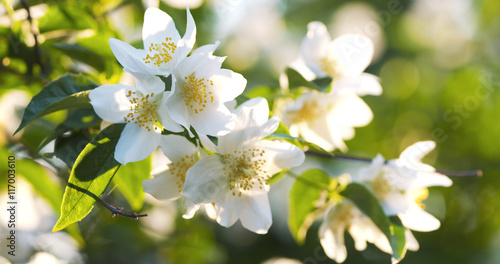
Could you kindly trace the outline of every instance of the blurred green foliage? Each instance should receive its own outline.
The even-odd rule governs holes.
[[[356,137],[347,143],[350,154],[371,158],[380,152],[386,158],[396,158],[402,150],[416,141],[432,139],[438,143],[437,149],[424,160],[439,169],[456,170],[483,169],[483,176],[479,178],[453,178],[454,184],[449,188],[432,188],[427,209],[442,221],[440,230],[427,233],[413,232],[421,245],[418,252],[408,252],[402,263],[500,263],[500,231],[500,125],[497,121],[500,113],[500,2],[496,0],[471,1],[472,21],[460,17],[457,23],[475,24],[474,34],[464,41],[464,51],[445,57],[453,46],[443,50],[431,45],[417,33],[426,29],[408,22],[415,10],[412,6],[422,1],[368,0],[359,2],[367,4],[379,20],[385,47],[367,71],[380,77],[384,92],[381,96],[363,98],[375,113],[371,125],[356,129]],[[109,48],[108,39],[112,37],[124,40],[140,48],[142,44],[140,35],[145,7],[139,0],[55,1],[25,1],[32,10],[41,4],[46,5],[46,13],[31,24],[25,19],[16,19],[14,13],[25,9],[19,2],[12,6],[7,4],[4,16],[10,21],[11,26],[0,26],[0,97],[12,90],[23,90],[33,97],[50,81],[67,73],[81,73],[98,84],[118,83],[123,71]],[[98,206],[78,225],[82,235],[79,242],[87,263],[259,263],[272,257],[282,256],[297,259],[307,263],[331,263],[322,250],[317,237],[318,224],[309,229],[304,246],[297,246],[290,235],[275,223],[267,236],[253,234],[237,225],[226,230],[198,214],[192,221],[175,216],[175,231],[159,234],[141,221],[111,217],[111,213]],[[276,3],[286,34],[298,47],[310,21],[319,20],[329,25],[339,9],[352,1],[346,0],[281,0]],[[72,112],[51,114],[28,125],[20,136],[14,137],[4,129],[0,138],[0,156],[3,160],[14,151],[26,153],[29,157],[51,163],[51,158],[38,152],[40,144]],[[279,87],[279,71],[272,69],[268,54],[262,51],[257,53],[254,64],[246,67],[226,61],[225,67],[237,68],[248,80],[247,94],[255,96],[263,91],[271,97]],[[197,46],[214,42],[219,16],[216,9],[226,6],[229,13],[244,1],[220,0],[220,6],[207,1],[199,8],[192,10],[197,26]],[[52,183],[32,177],[50,178],[41,171],[39,163],[26,161],[22,174],[52,206],[63,197],[53,185],[66,186],[69,171],[60,166]],[[345,235],[349,263],[389,263],[391,257],[370,245],[364,252],[355,252],[352,239]],[[186,13],[160,1],[160,8],[172,16],[181,35],[185,30]],[[125,211],[140,210],[142,198],[129,206],[124,196],[114,191],[110,200],[125,206]],[[223,39],[217,54],[232,56],[229,44],[234,37],[234,32]],[[72,126],[65,132],[93,134],[92,129],[82,131]],[[156,206],[146,202],[141,211],[146,212]],[[388,12],[394,4],[398,4],[399,12]],[[129,197],[138,190],[131,189],[123,192]],[[445,37],[437,34],[431,37],[438,40]],[[36,45],[32,33],[37,33],[38,40]],[[451,11],[456,3],[448,1]],[[274,219],[286,217],[274,214]],[[236,51],[245,54],[245,48]],[[61,232],[77,232],[73,229]]]

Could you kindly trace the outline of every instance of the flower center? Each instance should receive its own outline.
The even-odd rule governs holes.
[[[197,114],[205,109],[209,99],[212,104],[214,101],[213,92],[208,90],[214,85],[212,81],[204,78],[198,79],[192,75],[184,77],[185,79],[182,94],[186,106],[188,106]]]
[[[337,59],[330,55],[328,55],[328,56],[320,58],[319,63],[322,70],[323,71],[329,76],[332,77],[339,76],[340,74],[339,64],[337,60]]]
[[[161,131],[163,127],[159,124],[159,120],[157,112],[158,107],[157,102],[154,98],[154,93],[144,95],[138,91],[138,95],[136,92],[128,91],[128,93],[126,96],[131,104],[130,109],[131,112],[124,118],[125,122],[137,124],[139,127],[143,127],[149,131],[152,129]]]
[[[316,100],[312,99],[304,102],[302,106],[303,107],[298,110],[288,111],[288,115],[290,116],[291,122],[295,124],[303,122],[308,122],[313,121],[320,117],[324,115],[324,110],[318,104]]]
[[[154,43],[156,44],[151,43],[149,50],[150,54],[149,54],[144,58],[143,59],[146,64],[152,63],[160,68],[160,64],[167,63],[172,60],[172,56],[175,51],[177,47],[171,40],[173,39],[169,37],[165,39],[166,42],[159,43],[159,44]],[[153,53],[153,56],[149,55]]]
[[[425,208],[425,205],[423,203],[423,201],[427,199],[429,194],[428,189],[426,188],[421,188],[412,191],[412,195],[414,198],[416,203],[423,209]]]
[[[172,176],[176,176],[177,179],[176,184],[177,185],[179,189],[179,194],[182,191],[185,181],[187,170],[193,166],[196,162],[198,160],[197,155],[194,154],[190,155],[185,155],[185,156],[181,158],[181,160],[174,163],[169,164],[169,171]]]
[[[387,195],[394,190],[393,186],[391,185],[389,181],[385,176],[383,172],[381,172],[374,180],[371,184],[371,186],[374,192],[376,197],[380,200],[384,200]]]
[[[261,189],[268,184],[267,180],[271,177],[263,170],[263,166],[267,163],[263,156],[266,151],[258,149],[249,149],[242,151],[234,151],[233,155],[227,154],[221,157],[224,165],[223,170],[224,174],[228,176],[229,182],[229,188],[233,196],[241,196],[243,191],[247,191],[257,186]]]

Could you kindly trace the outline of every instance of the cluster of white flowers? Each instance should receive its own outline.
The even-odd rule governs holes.
[[[136,87],[117,84],[100,86],[90,92],[90,100],[97,114],[105,121],[126,124],[115,149],[114,158],[122,165],[147,158],[159,147],[169,161],[168,166],[153,172],[154,178],[143,182],[144,190],[159,199],[176,199],[184,196],[187,212],[183,217],[190,218],[201,204],[212,210],[212,215],[222,226],[232,226],[239,218],[245,228],[258,233],[266,233],[272,222],[268,196],[270,177],[284,169],[300,165],[305,160],[304,152],[290,143],[266,140],[261,140],[278,129],[279,119],[275,117],[269,119],[268,102],[263,98],[253,98],[232,111],[224,104],[233,100],[244,91],[246,80],[242,75],[220,67],[225,58],[212,55],[219,43],[202,46],[191,52],[195,44],[196,26],[188,8],[186,34],[181,38],[170,16],[155,7],[146,10],[143,28],[143,39],[145,50],[136,49],[120,40],[110,39],[110,46],[117,59],[126,71],[134,75],[136,79]],[[187,130],[193,138],[192,128],[211,155],[182,136],[161,134],[166,131],[179,132]],[[159,77],[172,77],[171,91],[166,91],[165,84]],[[218,137],[218,145],[213,144],[208,136]]]
[[[453,183],[448,177],[436,172],[434,168],[426,164],[421,163],[421,159],[435,147],[435,143],[431,141],[422,141],[414,144],[403,151],[398,159],[385,161],[381,154],[374,158],[369,166],[360,169],[350,175],[351,181],[362,184],[370,190],[379,201],[385,214],[389,216],[398,216],[406,230],[406,248],[414,251],[419,249],[419,244],[410,230],[425,232],[436,230],[440,225],[440,221],[430,214],[423,210],[425,206],[422,202],[429,196],[427,187],[436,186],[449,186]],[[392,250],[387,238],[373,222],[366,216],[352,203],[345,200],[329,208],[319,232],[321,243],[327,255],[338,262],[343,262],[346,258],[347,252],[343,241],[344,237],[344,230],[348,229],[354,240],[356,249],[363,251],[366,247],[366,241],[373,243],[383,251],[392,254]]]
[[[347,150],[344,140],[352,139],[354,135],[354,127],[365,126],[371,122],[373,115],[369,107],[359,96],[368,95],[380,95],[382,90],[377,77],[363,72],[371,62],[374,48],[371,40],[362,35],[352,34],[343,35],[331,41],[325,25],[319,22],[311,22],[308,26],[308,32],[301,45],[301,62],[306,66],[299,69],[309,69],[316,78],[329,77],[333,79],[330,93],[322,93],[315,90],[309,90],[305,92],[292,103],[287,106],[283,114],[283,121],[289,128],[292,136],[300,136],[305,140],[320,146],[327,151],[331,151],[337,148],[343,151]]]
[[[101,86],[90,92],[90,100],[97,114],[105,121],[126,124],[115,149],[114,158],[123,165],[148,158],[158,147],[168,159],[167,164],[152,171],[154,178],[143,181],[144,190],[158,199],[184,199],[187,210],[183,217],[190,218],[202,206],[206,207],[207,214],[221,225],[229,227],[239,219],[244,227],[256,233],[264,234],[271,227],[272,219],[268,197],[270,177],[287,168],[300,166],[305,158],[304,152],[292,143],[264,139],[278,129],[280,118],[271,117],[267,101],[263,98],[253,98],[236,107],[228,107],[245,90],[246,80],[242,75],[220,67],[225,58],[212,55],[220,43],[202,46],[193,50],[197,28],[188,8],[186,34],[181,38],[170,16],[155,7],[146,10],[143,31],[144,50],[136,49],[120,40],[110,39],[111,49],[125,70],[136,77],[136,87],[118,84]],[[325,25],[319,22],[311,22],[301,46],[300,55],[303,65],[317,78],[332,77],[331,89],[326,92],[303,88],[296,99],[282,109],[281,117],[293,136],[298,136],[328,151],[348,149],[343,141],[354,137],[354,128],[368,125],[373,117],[372,111],[360,97],[366,95],[380,95],[382,90],[377,77],[363,72],[373,58],[373,44],[367,37],[354,34],[343,35],[331,41]],[[364,185],[379,201],[386,215],[399,217],[406,229],[406,249],[417,250],[419,246],[410,230],[429,231],[439,228],[439,221],[423,210],[422,201],[427,198],[427,186],[451,186],[451,181],[445,176],[435,172],[434,168],[420,162],[421,158],[435,147],[435,142],[418,142],[404,151],[399,159],[386,161],[379,154],[370,165],[350,175],[350,181]],[[356,249],[363,250],[369,241],[385,252],[393,252],[388,239],[369,217],[348,200],[341,200],[329,203],[318,235],[327,255],[338,262],[343,262],[348,255],[344,244],[344,233],[347,229],[354,239]],[[161,78],[170,76],[172,82],[169,90]],[[172,134],[187,131],[192,139]]]

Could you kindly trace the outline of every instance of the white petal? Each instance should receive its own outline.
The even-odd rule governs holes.
[[[185,34],[182,39],[178,42],[177,47],[178,51],[176,51],[178,58],[179,61],[185,58],[194,46],[196,39],[196,29],[195,22],[190,12],[189,8],[186,8],[187,17],[187,21]]]
[[[373,113],[369,107],[360,97],[353,93],[349,93],[334,97],[332,105],[333,106],[328,114],[329,122],[342,127],[356,127],[365,126],[370,123],[373,118]]]
[[[150,7],[146,11],[144,17],[144,21],[143,26],[142,35],[144,42],[144,48],[147,49],[152,43],[157,44],[165,42],[167,38],[172,38],[172,42],[176,44],[180,39],[180,36],[171,17],[169,15],[157,8]]]
[[[225,227],[229,227],[233,225],[238,219],[238,215],[232,210],[230,209],[231,207],[227,205],[226,200],[228,199],[225,199],[223,204],[221,205],[217,205],[216,207],[217,217],[216,219],[219,224]]]
[[[90,91],[89,96],[90,101],[96,113],[100,118],[109,122],[116,123],[121,123],[125,122],[124,119],[130,112],[131,104],[126,96],[129,91],[135,91],[137,88],[118,84],[108,85],[100,86]]]
[[[167,157],[173,162],[179,161],[187,155],[189,156],[197,153],[198,150],[196,146],[184,137],[176,135],[162,135],[159,147],[166,157]]]
[[[182,194],[195,203],[206,203],[217,202],[224,198],[225,195],[229,188],[228,185],[228,179],[223,172],[223,165],[217,155],[211,155],[201,159],[192,167],[188,170]]]
[[[190,128],[190,117],[189,113],[188,106],[186,106],[183,98],[181,93],[179,92],[172,92],[168,98],[166,100],[166,105],[168,105],[168,113],[172,120],[188,129]],[[174,78],[174,75],[172,75],[172,78]]]
[[[191,114],[190,119],[190,124],[197,132],[208,135],[215,136],[219,136],[224,135],[230,132],[234,127],[234,115],[222,104],[216,109],[209,107],[212,105],[207,105],[204,111],[202,111],[196,114]]]
[[[351,91],[355,93],[359,96],[370,95],[382,95],[382,88],[379,81],[379,78],[373,75],[366,73],[362,73],[361,75],[355,76],[343,76],[335,79],[332,86],[335,91],[340,91],[347,90]]]
[[[247,81],[241,74],[235,73],[233,71],[225,69],[221,69],[215,74],[208,77],[214,82],[213,88],[215,92],[214,93],[219,99],[221,102],[225,102],[230,101],[234,99],[244,91]]]
[[[411,206],[411,204],[407,196],[406,196],[398,191],[395,191],[390,193],[385,196],[383,201],[381,201],[381,205],[386,215],[398,215],[407,211]]]
[[[213,44],[210,44],[204,45],[200,47],[193,51],[191,55],[195,55],[199,54],[206,55],[213,55],[213,52],[217,49],[221,42],[217,41]]]
[[[164,200],[170,200],[179,198],[181,195],[180,191],[181,191],[176,183],[179,179],[168,170],[161,173],[154,175],[154,178],[152,179],[143,180],[142,184],[145,192],[149,193],[157,199]]]
[[[328,52],[328,46],[331,40],[325,25],[323,23],[315,21],[308,24],[308,31],[306,36],[302,41],[300,50],[302,59],[306,65],[318,78],[325,77],[326,73],[322,70],[320,66],[317,61],[326,56]]]
[[[339,263],[344,262],[347,256],[347,252],[346,248],[344,244],[344,229],[336,229],[335,231],[331,229],[326,227],[327,223],[324,222],[320,231],[319,238],[320,236],[320,242],[327,256],[332,259]],[[325,226],[325,228],[322,227]]]
[[[266,192],[263,192],[248,194],[245,192],[241,197],[237,197],[242,200],[240,205],[242,208],[241,212],[239,216],[241,222],[243,226],[249,230],[259,234],[266,234],[272,223],[271,209],[270,208],[268,197]]]
[[[425,232],[433,231],[439,229],[440,225],[439,220],[419,207],[415,205],[402,214],[398,214],[404,226],[408,228],[416,231]]]
[[[183,83],[184,81],[184,77],[191,75],[194,73],[196,78],[207,78],[213,75],[219,71],[224,60],[224,57],[218,57],[205,54],[192,54],[192,55],[184,59],[176,66],[175,73],[178,80]]]
[[[169,108],[168,110],[167,104],[168,92],[164,92],[163,97],[163,99],[162,99],[159,107],[157,113],[159,116],[159,121],[163,127],[165,129],[169,131],[177,133],[178,132],[182,132],[184,129],[176,122],[172,119],[169,113]]]
[[[329,50],[334,56],[339,64],[338,66],[342,76],[356,76],[361,74],[371,62],[374,51],[373,43],[370,39],[362,35],[356,34],[347,34],[336,38],[330,45]]]
[[[124,129],[116,146],[115,151],[114,158],[120,163],[124,165],[129,162],[133,162],[142,160],[148,157],[159,146],[161,134],[157,133],[153,131],[149,132],[145,129],[138,126],[134,124],[127,124]]]
[[[408,228],[405,232],[406,240],[406,245],[405,245],[408,250],[417,251],[419,250],[419,244],[418,242],[412,233]]]
[[[256,97],[258,98],[253,98],[245,102],[238,107],[234,112],[237,116],[235,123],[235,129],[243,129],[247,127],[261,126],[268,121],[269,115],[269,108],[268,103],[266,99],[261,97]]]
[[[411,168],[414,165],[419,166],[416,164],[419,164],[422,158],[435,148],[436,144],[434,141],[420,141],[410,146],[404,150],[401,154],[399,159],[404,162],[405,166],[407,163]]]
[[[143,88],[149,95],[149,93],[153,93],[156,95],[164,92],[165,90],[165,83],[159,78],[153,75],[136,73],[132,74],[136,77],[136,86],[139,88]]]
[[[260,149],[265,150],[264,157],[266,161],[267,161],[265,165],[267,173],[270,175],[274,174],[286,168],[295,167],[299,166],[303,163],[305,159],[305,155],[303,151],[296,146],[286,142],[272,141],[266,140],[262,140],[255,144],[255,147]]]
[[[182,217],[185,219],[191,219],[194,215],[199,209],[200,205],[199,204],[195,204],[191,201],[189,199],[185,198],[184,200],[184,204],[186,208],[186,212],[184,213]]]
[[[125,71],[132,73],[141,73],[154,75],[158,73],[158,72],[146,65],[143,60],[147,55],[146,51],[137,49],[122,41],[110,37],[109,41],[110,47],[119,63],[123,66]]]
[[[448,187],[452,185],[452,180],[446,176],[443,175],[438,173],[430,172],[419,172],[418,171],[416,180],[412,183],[412,188],[424,188],[434,186],[441,186]]]

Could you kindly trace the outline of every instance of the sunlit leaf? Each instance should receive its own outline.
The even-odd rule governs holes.
[[[318,202],[322,197],[322,193],[326,192],[328,187],[333,179],[324,172],[318,169],[312,169],[304,172],[296,180],[290,192],[289,215],[289,227],[292,234],[299,244],[304,243],[307,231],[318,214],[314,213],[318,210]]]
[[[79,108],[86,107],[90,108],[91,106],[90,101],[88,96],[89,90],[93,89],[98,86],[81,75],[75,75],[67,74],[49,83],[36,95],[32,99],[26,108],[20,125],[16,131],[16,134],[30,122],[35,119],[53,112],[65,109]]]
[[[71,7],[63,4],[58,4],[56,5],[50,5],[45,15],[39,19],[39,29],[40,33],[43,33],[56,30],[66,29],[79,30],[96,28],[96,21],[82,8]]]
[[[114,158],[115,147],[125,124],[113,124],[102,131],[91,141],[79,155],[71,172],[63,198],[61,209],[61,215],[58,221],[54,227],[53,232],[63,229],[69,224],[82,220],[91,210],[95,202],[104,191],[119,167],[119,163]]]
[[[385,214],[377,198],[367,189],[363,185],[356,183],[350,183],[340,194],[354,202],[359,209],[374,222],[377,226],[387,237],[391,245],[393,252],[393,258],[397,261],[401,260],[404,256],[406,252],[405,247],[406,242],[405,235],[405,228],[399,223],[392,222]]]

